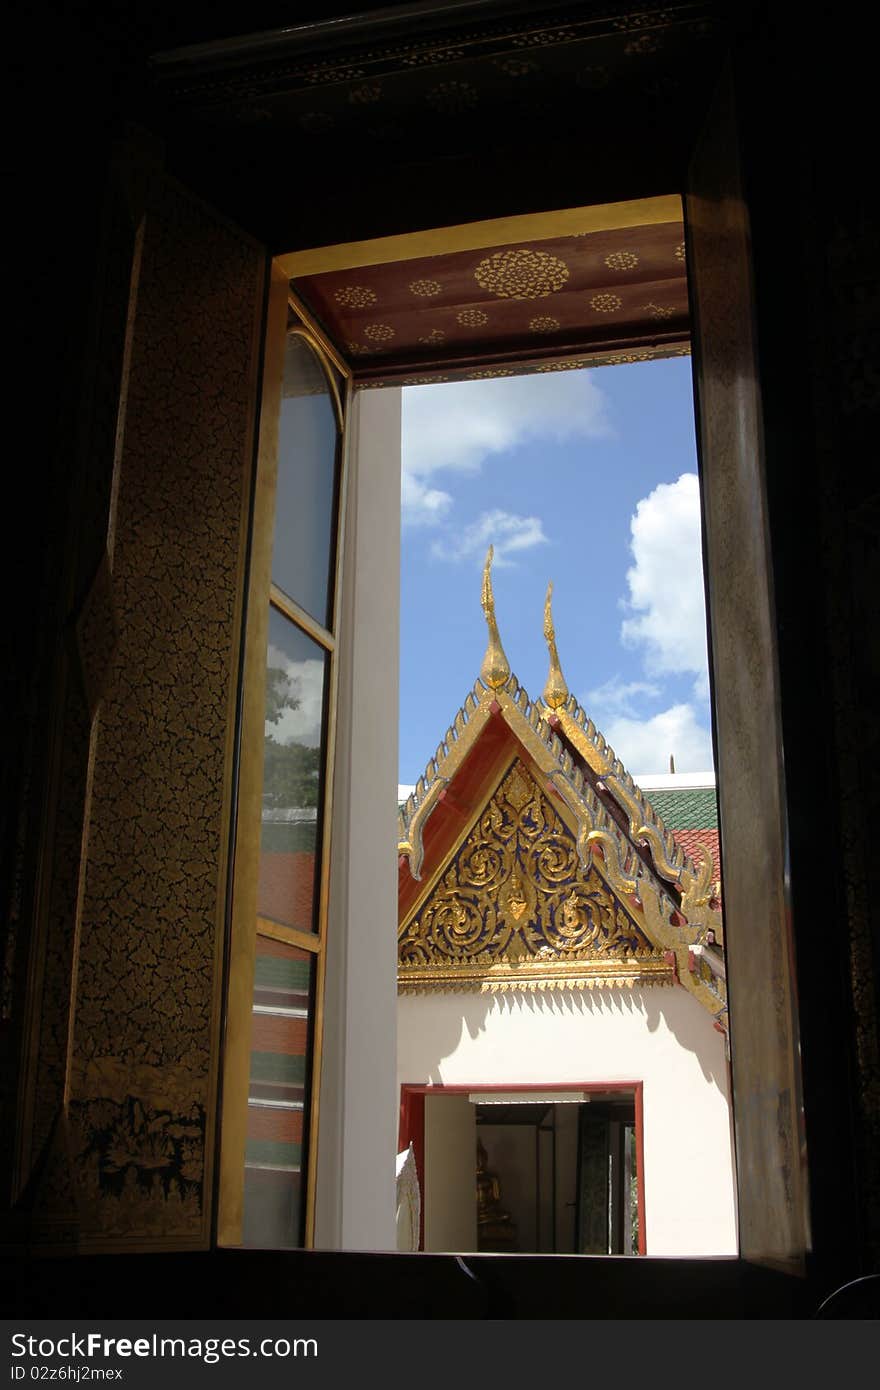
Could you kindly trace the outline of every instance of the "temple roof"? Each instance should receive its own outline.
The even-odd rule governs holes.
[[[697,846],[702,845],[712,852],[714,879],[720,877],[720,855],[717,802],[713,773],[702,773],[693,778],[687,774],[663,774],[663,786],[654,785],[658,779],[655,775],[635,776],[634,781],[642,792],[657,817],[671,833],[673,838],[688,857],[695,858],[698,852]],[[416,788],[402,785],[398,787],[398,811],[403,810],[407,799]]]
[[[690,858],[697,859],[701,845],[711,853],[713,862],[713,882],[720,881],[720,844],[718,824],[718,812],[714,773],[683,774],[682,773],[640,776],[635,779],[656,814],[663,822],[677,843]]]
[[[558,662],[548,600],[545,624],[552,670],[542,700],[535,703],[510,671],[496,625],[488,560],[482,597],[490,636],[481,674],[399,812],[399,988],[405,992],[435,989],[579,988],[681,982],[724,1027],[726,1012],[716,848],[693,837],[716,833],[708,807],[711,788],[686,788],[686,801],[676,802],[665,787],[657,795],[673,820],[703,819],[703,826],[670,826],[566,688]]]
[[[714,787],[673,789],[658,789],[651,786],[650,782],[645,782],[645,790],[650,793],[651,803],[656,813],[662,817],[669,828],[673,830],[698,829],[716,829],[718,824],[717,815],[717,801]]]

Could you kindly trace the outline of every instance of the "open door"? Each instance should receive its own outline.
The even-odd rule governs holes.
[[[808,1238],[795,979],[787,890],[787,837],[773,593],[764,480],[760,393],[753,319],[749,221],[738,166],[732,80],[724,72],[693,156],[685,205],[687,246],[694,325],[694,366],[704,518],[704,551],[708,601],[724,892],[725,939],[731,1018],[732,1066],[738,1176],[740,1250],[742,1257],[795,1271],[802,1269]]]
[[[20,1101],[20,1186],[27,1184],[52,1135],[51,1165],[72,1224],[64,1236],[85,1251],[174,1250],[211,1246],[228,873],[243,593],[267,251],[157,169],[134,140],[115,166],[108,196],[112,208],[90,397],[82,411],[92,411],[79,534],[82,600],[69,621],[77,636],[57,681],[53,729],[59,774],[48,795],[59,808],[42,850],[43,895],[35,938],[28,1007],[30,1045]]]
[[[441,1252],[474,1252],[477,1247],[476,1161],[476,1131],[475,1108],[467,1095],[447,1095],[425,1097],[425,1179],[424,1202],[424,1250]]]

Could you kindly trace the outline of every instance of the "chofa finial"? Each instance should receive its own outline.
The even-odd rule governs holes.
[[[485,685],[495,690],[500,689],[510,677],[510,667],[502,646],[495,615],[495,606],[491,578],[491,566],[495,549],[490,545],[487,554],[483,575],[481,601],[488,628],[489,638],[480,672],[480,676]]]
[[[548,585],[545,602],[544,615],[544,635],[548,648],[550,663],[548,675],[543,694],[543,701],[551,710],[555,710],[565,703],[568,697],[569,691],[561,670],[557,651],[551,604],[553,585],[552,580]]]

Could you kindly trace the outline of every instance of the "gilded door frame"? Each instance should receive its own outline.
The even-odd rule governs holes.
[[[219,1246],[239,1246],[242,1240],[246,1133],[257,934],[312,952],[316,959],[304,1117],[305,1196],[304,1201],[304,1246],[310,1248],[314,1240],[320,1087],[333,804],[336,717],[339,677],[335,633],[338,629],[343,559],[349,449],[347,423],[352,398],[351,369],[291,290],[277,260],[272,263],[268,302],[245,616],[241,729],[231,900],[230,940],[223,1042],[220,1143],[216,1228]],[[317,930],[311,934],[262,919],[257,910],[262,792],[266,660],[270,600],[283,607],[303,631],[323,646],[329,662]],[[273,586],[271,577],[279,446],[279,429],[284,350],[290,332],[303,337],[321,361],[331,388],[341,432],[340,468],[336,502],[336,526],[331,580],[334,594],[332,630],[326,630]],[[336,386],[333,370],[343,378],[344,394]]]

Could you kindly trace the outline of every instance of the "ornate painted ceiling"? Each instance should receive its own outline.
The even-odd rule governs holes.
[[[535,4],[456,0],[431,8],[414,24],[411,6],[388,7],[378,28],[353,16],[295,22],[281,29],[153,55],[151,95],[174,129],[174,168],[218,208],[235,185],[237,217],[248,208],[247,228],[284,260],[333,243],[331,230],[343,224],[360,245],[438,227],[437,206],[451,228],[478,214],[511,220],[561,207],[613,205],[634,195],[656,199],[685,186],[693,122],[712,91],[725,25],[715,0],[646,0],[636,13],[614,0],[536,0]],[[351,366],[358,386],[381,386],[637,361],[688,353],[688,307],[681,207],[667,217],[598,228],[592,223],[536,234],[516,228],[471,248],[432,245],[431,250],[289,270],[293,289]]]
[[[574,117],[596,96],[615,107],[603,130],[585,131],[585,152],[591,155],[608,139],[609,127],[625,121],[634,96],[641,111],[651,106],[660,118],[675,111],[686,84],[693,96],[695,58],[705,61],[722,28],[717,5],[710,0],[645,0],[637,12],[615,0],[546,0],[516,5],[477,0],[472,4],[436,5],[415,24],[411,5],[385,9],[381,35],[354,16],[314,22],[292,22],[285,28],[152,55],[155,88],[178,110],[187,109],[204,125],[231,131],[238,127],[299,132],[310,139],[316,159],[336,156],[355,140],[364,155],[411,146],[435,154],[447,144],[450,132],[490,116],[497,144],[535,126],[536,120],[557,113],[560,99],[569,103]],[[492,150],[475,149],[475,158],[491,157]]]
[[[484,217],[614,200],[684,187],[693,127],[713,88],[723,46],[725,21],[715,0],[645,0],[636,12],[618,0],[453,0],[424,7],[415,20],[415,5],[390,6],[363,22],[354,14],[321,22],[313,8],[281,29],[152,55],[149,99],[173,136],[174,170],[238,221],[247,208],[246,228],[278,253],[329,243],[339,224],[360,240],[438,225],[438,201],[448,224],[462,223],[479,206]]]
[[[358,384],[410,384],[425,380],[446,380],[634,360],[687,352],[689,328],[684,233],[681,218],[591,231],[585,214],[582,231],[376,264],[365,264],[295,277],[291,287],[351,364]]]

